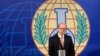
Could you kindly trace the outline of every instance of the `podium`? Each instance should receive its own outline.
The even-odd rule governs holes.
[[[65,50],[58,50],[58,56],[65,56]]]

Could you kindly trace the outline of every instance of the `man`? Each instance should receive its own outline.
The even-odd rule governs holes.
[[[65,50],[65,56],[75,56],[74,45],[73,45],[71,37],[65,34],[65,32],[67,28],[67,27],[64,23],[60,23],[58,26],[58,33],[55,35],[51,37],[50,36],[49,43],[49,56],[58,56],[58,50]]]

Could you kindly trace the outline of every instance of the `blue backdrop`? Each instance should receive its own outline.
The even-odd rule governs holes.
[[[0,0],[0,56],[43,56],[43,54],[39,52],[39,51],[35,45],[32,39],[31,29],[32,19],[34,14],[39,6],[43,4],[46,0]],[[99,34],[100,30],[99,31],[100,27],[100,4],[99,6],[100,0],[74,0],[77,2],[83,7],[87,14],[89,18],[90,26],[90,30],[91,30],[90,34],[90,38],[86,47],[83,51],[79,56],[99,56],[100,50],[100,46],[99,41],[100,43],[100,36],[99,38],[100,32]]]

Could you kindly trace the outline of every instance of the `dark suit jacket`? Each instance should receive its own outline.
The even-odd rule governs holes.
[[[75,56],[74,46],[72,42],[72,40],[70,36],[64,35],[64,48],[61,46],[60,41],[60,37],[59,39],[58,34],[55,35],[51,37],[50,36],[49,43],[49,55],[52,56],[58,56],[58,50],[63,49],[65,50],[66,56]]]

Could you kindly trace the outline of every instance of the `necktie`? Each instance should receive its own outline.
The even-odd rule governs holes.
[[[60,41],[63,48],[64,46],[64,40],[62,36],[60,39]]]

